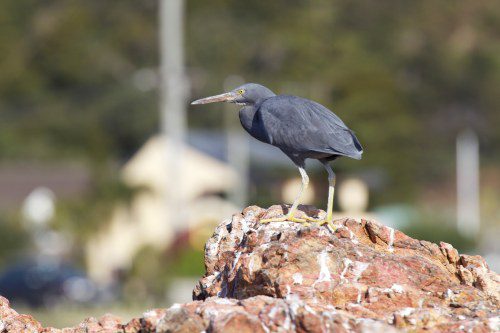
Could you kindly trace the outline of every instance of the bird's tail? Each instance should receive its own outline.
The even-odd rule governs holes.
[[[353,155],[352,157],[359,160],[360,159],[362,158],[363,150],[363,148],[361,144],[357,138],[355,134],[352,130],[350,130],[350,134],[351,134],[356,151]]]

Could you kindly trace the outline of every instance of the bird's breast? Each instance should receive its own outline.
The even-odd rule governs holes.
[[[239,116],[242,127],[252,136],[257,139],[261,141],[266,143],[270,143],[267,137],[265,129],[262,123],[262,119],[259,112],[257,107],[251,106],[244,106],[239,112]]]

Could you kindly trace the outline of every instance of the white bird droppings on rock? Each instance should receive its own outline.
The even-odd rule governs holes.
[[[181,308],[181,304],[179,303],[175,303],[169,308],[172,309],[179,309]]]
[[[235,269],[241,255],[241,251],[238,251],[236,254],[231,270],[230,273],[231,275]]]
[[[303,278],[301,273],[295,273],[292,275],[293,281],[293,283],[296,284],[301,285],[303,282]]]
[[[320,268],[320,270],[318,278],[315,282],[315,284],[320,282],[327,281],[331,281],[331,275],[328,267],[328,263],[329,257],[328,259],[328,254],[325,250],[318,255],[318,261]]]
[[[402,286],[398,284],[393,284],[391,287],[392,290],[397,293],[403,293],[404,291],[404,290],[403,286]]]
[[[387,227],[389,229],[389,233],[388,250],[389,252],[393,252],[394,250],[394,246],[393,248],[394,242],[394,238],[395,230],[393,228]]]
[[[216,304],[223,305],[232,305],[236,303],[235,301],[230,299],[224,298],[218,298],[214,299],[214,301]]]
[[[362,295],[362,290],[358,288],[357,300],[356,300],[359,305],[361,303]]]
[[[316,311],[313,310],[309,305],[305,304],[304,307],[305,310],[311,314],[316,315]]]
[[[155,317],[157,316],[157,312],[154,310],[150,310],[143,313],[143,315],[144,318],[150,318]],[[171,306],[171,309],[175,309],[175,305],[177,304],[175,304]]]
[[[368,263],[356,261],[353,266],[353,281],[356,282],[358,281],[364,271],[368,268],[370,264]]]
[[[398,311],[401,316],[405,317],[411,315],[414,311],[415,309],[410,307],[406,307],[406,308],[401,309],[403,310]]]
[[[256,256],[252,255],[248,258],[248,268],[250,275],[253,275],[255,266],[254,261],[255,261],[255,257]]]
[[[349,235],[351,240],[354,244],[358,244],[359,242],[356,237],[354,233],[348,228],[346,229],[349,231]]]
[[[350,259],[346,258],[343,259],[344,267],[344,268],[340,275],[341,282],[345,280],[345,275],[347,272],[347,271],[352,263],[352,261]]]
[[[274,319],[276,315],[279,311],[280,310],[277,306],[273,306],[269,312],[268,314],[269,318]]]
[[[500,331],[500,316],[496,316],[488,319],[488,324],[489,328],[493,331]]]

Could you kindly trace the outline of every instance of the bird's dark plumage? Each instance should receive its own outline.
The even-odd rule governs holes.
[[[250,103],[240,110],[240,118],[242,125],[248,133],[261,141],[278,147],[296,163],[302,165],[304,160],[308,158],[332,160],[340,156],[345,156],[360,159],[363,151],[362,147],[355,135],[338,116],[319,103],[300,97],[283,95],[260,98],[257,103]]]

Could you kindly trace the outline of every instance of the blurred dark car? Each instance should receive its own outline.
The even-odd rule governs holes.
[[[28,305],[34,307],[45,306],[43,307],[53,306],[63,302],[84,303],[90,302],[96,298],[97,290],[95,284],[85,276],[82,272],[71,265],[60,261],[61,260],[47,259],[30,259],[19,262],[5,269],[0,275],[0,294],[13,302]]]

